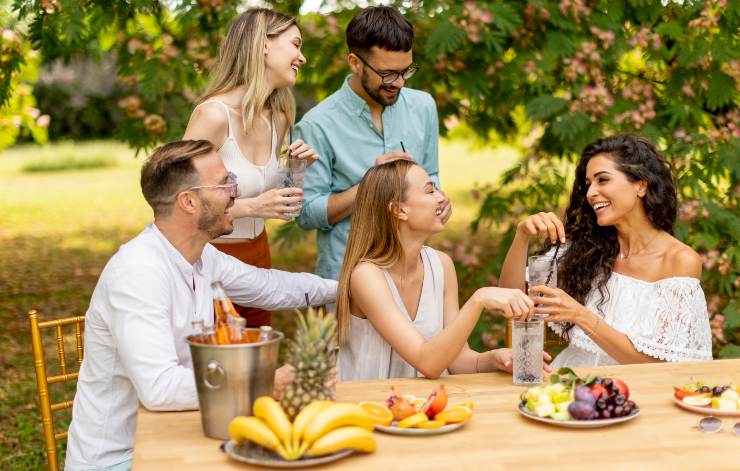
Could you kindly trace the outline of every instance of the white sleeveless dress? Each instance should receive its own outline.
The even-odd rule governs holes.
[[[221,148],[217,151],[228,171],[236,175],[241,198],[252,198],[278,186],[280,179],[278,174],[277,147],[277,134],[273,120],[272,125],[272,130],[270,158],[267,164],[261,166],[253,164],[243,155],[233,134],[229,110],[228,106],[220,100],[210,99],[198,105],[199,106],[208,103],[218,103],[223,107],[226,114],[228,125],[228,135]],[[243,217],[234,220],[234,229],[232,233],[221,237],[221,239],[254,239],[264,231],[264,218]]]
[[[350,328],[349,339],[340,349],[338,359],[338,372],[340,381],[355,380],[378,379],[423,376],[400,356],[377,331],[369,320],[350,315]],[[443,330],[444,271],[438,255],[434,249],[424,246],[421,252],[424,271],[420,300],[415,319],[411,322],[427,341]],[[386,280],[395,302],[402,314],[411,319],[401,299],[397,289],[390,275],[383,269]]]

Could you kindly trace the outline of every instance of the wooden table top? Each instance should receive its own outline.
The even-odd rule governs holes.
[[[740,470],[740,438],[729,430],[740,418],[724,417],[725,429],[719,433],[705,434],[694,428],[701,415],[682,410],[672,402],[672,386],[698,380],[713,384],[740,384],[740,360],[716,360],[711,362],[612,366],[576,370],[581,376],[590,373],[623,379],[630,388],[631,397],[642,408],[638,418],[625,423],[598,429],[570,429],[539,423],[521,416],[517,411],[518,398],[523,389],[512,384],[510,375],[499,373],[448,376],[439,380],[407,379],[343,382],[337,386],[338,399],[343,401],[384,400],[392,383],[403,393],[426,396],[437,382],[444,383],[452,403],[472,400],[475,404],[474,418],[462,428],[449,434],[421,437],[395,436],[375,433],[378,445],[374,454],[356,454],[319,469],[344,470],[451,470],[484,469],[488,470],[523,469],[567,470],[580,469],[672,469]],[[174,469],[211,471],[257,469],[246,464],[230,460],[219,448],[221,442],[203,437],[199,412],[151,412],[140,408],[136,430],[133,469],[139,471]]]

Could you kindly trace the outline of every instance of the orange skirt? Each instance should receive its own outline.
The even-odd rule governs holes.
[[[268,238],[265,229],[256,239],[246,239],[240,242],[230,243],[213,243],[212,245],[221,251],[238,259],[243,262],[259,268],[272,268],[271,258]],[[271,325],[271,312],[262,309],[243,306],[233,303],[238,313],[247,320],[247,327],[259,327],[263,325]]]

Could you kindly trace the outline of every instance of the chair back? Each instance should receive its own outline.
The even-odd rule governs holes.
[[[45,450],[49,471],[57,471],[59,467],[57,453],[57,441],[66,439],[67,431],[56,433],[54,429],[53,411],[54,412],[72,407],[74,401],[70,400],[52,404],[49,388],[49,384],[72,381],[76,383],[83,358],[83,332],[84,316],[79,316],[40,322],[37,311],[31,310],[28,315],[29,319],[40,412],[45,444]],[[48,376],[46,366],[42,337],[42,329],[54,329],[56,336],[56,348],[60,374]],[[76,349],[76,365],[67,365],[63,332],[62,327],[73,326]]]

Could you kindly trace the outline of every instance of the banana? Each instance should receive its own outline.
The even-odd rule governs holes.
[[[229,424],[228,428],[229,434],[237,443],[241,444],[246,440],[251,441],[271,450],[277,450],[280,445],[279,439],[261,419],[254,417],[237,416]]]
[[[300,443],[306,428],[315,418],[315,417],[334,403],[330,401],[322,401],[318,400],[311,403],[302,409],[300,413],[296,417],[293,423],[293,428],[292,441],[291,445],[294,450],[299,450],[300,448]],[[299,451],[299,456],[303,454]],[[306,452],[304,448],[302,452]]]
[[[344,449],[348,448],[365,452],[373,452],[376,448],[376,442],[371,432],[363,428],[351,426],[349,427],[342,427],[334,430],[321,437],[313,443],[307,452],[307,456],[316,456],[329,454]]]
[[[369,431],[373,431],[373,421],[369,414],[362,409],[359,405],[352,403],[333,403],[316,416],[308,425],[303,432],[303,447],[309,446],[321,437],[335,429],[345,426],[355,426]]]
[[[267,396],[263,396],[256,399],[253,405],[252,410],[255,417],[262,418],[286,448],[290,449],[290,441],[292,433],[292,425],[281,406],[271,397]]]

